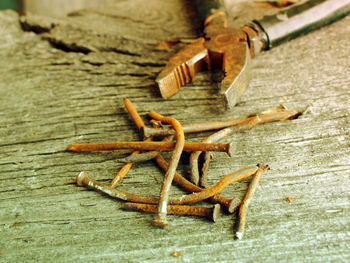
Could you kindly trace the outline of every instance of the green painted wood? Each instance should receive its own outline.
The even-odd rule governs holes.
[[[17,2],[16,0],[2,0],[0,3],[0,9],[11,9],[16,10],[18,9]]]
[[[150,1],[132,0],[118,2],[109,6],[76,12],[71,16],[59,19],[28,16],[21,20],[29,31],[24,32],[19,25],[19,17],[13,12],[0,12],[2,39],[0,43],[0,178],[1,182],[0,201],[0,262],[273,262],[345,262],[350,260],[349,195],[350,188],[349,127],[349,87],[350,17],[346,18],[327,27],[282,45],[253,59],[253,81],[239,104],[231,111],[223,111],[214,83],[219,78],[206,73],[199,74],[195,82],[182,88],[178,94],[167,100],[161,99],[154,85],[154,79],[169,57],[181,48],[183,44],[167,50],[157,50],[154,45],[165,40],[180,39],[186,42],[199,34],[199,20],[192,20],[191,4],[181,1]],[[271,170],[264,174],[249,209],[246,232],[243,241],[233,240],[236,216],[223,213],[217,222],[213,223],[197,217],[169,216],[169,228],[159,229],[151,226],[153,215],[119,210],[120,202],[69,183],[82,169],[98,181],[109,182],[122,165],[113,160],[127,155],[128,151],[77,154],[64,151],[67,144],[78,142],[101,142],[117,140],[138,140],[138,133],[122,104],[122,97],[128,97],[135,105],[146,122],[146,113],[152,110],[177,118],[182,124],[209,120],[238,118],[283,104],[289,108],[306,110],[298,120],[260,125],[249,131],[235,134],[226,139],[236,145],[234,158],[216,152],[209,168],[209,185],[213,184],[224,175],[242,167],[259,163],[270,165]],[[120,186],[122,190],[157,196],[163,173],[152,163],[136,164]],[[271,12],[268,8],[240,2],[232,6],[231,24],[239,26],[250,20]],[[222,195],[243,197],[249,179],[226,188]],[[198,141],[208,136],[210,132],[186,136],[187,140]],[[171,196],[180,196],[185,193],[174,185]],[[178,170],[188,176],[188,164],[182,163]],[[183,251],[183,255],[175,258],[170,254],[174,251]],[[289,204],[285,198],[295,196]]]

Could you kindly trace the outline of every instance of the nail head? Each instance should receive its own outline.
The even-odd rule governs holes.
[[[154,219],[152,223],[153,226],[161,227],[165,227],[168,226],[168,222],[166,218],[165,217],[158,214],[158,215],[154,217]]]
[[[221,205],[219,204],[215,204],[213,208],[212,217],[213,222],[216,222],[220,215],[221,209]]]
[[[241,200],[237,198],[233,198],[229,204],[228,209],[227,209],[229,213],[234,213],[241,203]]]
[[[83,182],[87,177],[88,179],[88,174],[85,172],[81,172],[77,175],[76,182],[78,186],[83,186]]]

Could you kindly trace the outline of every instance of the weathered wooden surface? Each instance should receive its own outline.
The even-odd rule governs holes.
[[[263,262],[346,262],[350,260],[349,193],[350,189],[349,120],[350,17],[262,54],[254,59],[254,78],[241,103],[230,112],[222,110],[211,75],[203,72],[194,83],[182,88],[178,94],[167,100],[162,100],[154,87],[154,79],[168,58],[182,46],[159,51],[153,46],[163,40],[180,39],[186,42],[200,34],[200,24],[191,11],[191,4],[183,1],[151,1],[132,0],[118,2],[113,5],[77,12],[61,21],[50,18],[28,17],[22,21],[30,32],[23,32],[16,13],[0,12],[0,117],[0,149],[1,209],[0,262]],[[272,169],[264,174],[249,211],[245,238],[240,241],[233,240],[236,216],[223,214],[216,224],[197,217],[169,216],[170,227],[162,230],[151,226],[153,215],[119,210],[120,202],[69,183],[81,170],[87,171],[91,177],[104,182],[110,180],[122,165],[113,160],[127,155],[128,151],[78,154],[65,151],[66,145],[75,142],[94,142],[138,140],[138,133],[122,104],[122,97],[128,97],[135,105],[144,118],[151,109],[186,123],[241,117],[270,108],[282,103],[289,108],[306,110],[298,120],[258,126],[247,132],[235,134],[226,139],[237,145],[233,159],[217,152],[210,166],[209,183],[213,184],[222,176],[241,167],[258,163],[268,164]],[[124,190],[153,195],[158,193],[162,177],[160,170],[151,162],[135,165],[119,187]],[[234,5],[231,24],[239,26],[253,18],[271,10],[248,3]],[[227,196],[243,196],[249,180],[228,187],[223,193]],[[199,141],[211,133],[187,136],[188,140]],[[187,176],[188,165],[183,164],[178,169]],[[184,194],[174,186],[171,195],[176,196]],[[184,254],[175,258],[170,254],[181,250]],[[296,196],[290,203],[285,200],[290,196]],[[37,35],[30,31],[45,32]]]
[[[18,0],[20,6],[21,14],[34,14],[59,17],[66,16],[70,12],[74,10],[98,6],[102,4],[111,3],[116,2],[113,0],[73,0],[75,1],[67,0],[62,0],[58,1],[54,0],[47,0],[43,1],[39,0]]]

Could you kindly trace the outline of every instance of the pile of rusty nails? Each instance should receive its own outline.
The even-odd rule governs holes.
[[[264,165],[251,166],[240,169],[221,178],[214,186],[206,188],[207,181],[206,176],[211,156],[210,151],[221,151],[231,155],[232,144],[215,143],[219,140],[238,130],[250,129],[258,124],[295,119],[300,115],[301,111],[287,110],[282,106],[274,108],[260,114],[245,118],[226,121],[218,121],[198,124],[182,125],[175,118],[165,117],[155,112],[150,112],[149,115],[152,119],[153,128],[146,127],[143,121],[130,100],[124,98],[124,105],[138,128],[144,140],[139,142],[92,143],[84,144],[72,144],[67,146],[67,150],[76,152],[109,151],[123,149],[131,149],[135,150],[130,156],[121,160],[125,164],[110,183],[106,185],[89,178],[86,172],[82,172],[76,177],[77,185],[93,189],[114,198],[128,202],[122,204],[121,208],[127,210],[133,210],[153,213],[157,214],[153,221],[153,225],[164,227],[168,225],[167,214],[177,214],[203,216],[215,222],[220,214],[220,206],[226,207],[227,212],[232,213],[239,207],[238,220],[238,225],[235,237],[241,239],[244,232],[247,210],[263,172],[270,168]],[[159,198],[130,193],[116,189],[117,185],[121,182],[132,166],[134,162],[139,162],[153,159],[165,173],[160,193]],[[228,198],[219,194],[229,184],[251,176],[253,177],[242,201],[237,198]],[[192,151],[190,158],[190,182],[175,171],[183,151]],[[185,142],[184,133],[192,133],[209,130],[219,130],[200,143]],[[191,193],[185,196],[177,198],[169,198],[169,193],[173,180],[178,186]],[[214,203],[214,207],[188,206],[206,199]],[[174,150],[169,164],[161,154],[163,150]],[[202,152],[204,152],[204,161],[201,167],[201,176],[199,176],[198,159]],[[163,141],[152,141],[155,136],[164,136]],[[176,142],[170,141],[176,136]],[[149,151],[143,153],[140,151]]]

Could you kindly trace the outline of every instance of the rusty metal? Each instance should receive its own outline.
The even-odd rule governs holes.
[[[252,179],[249,185],[243,200],[240,206],[238,217],[238,225],[237,230],[234,236],[238,239],[242,239],[244,233],[246,220],[246,217],[248,209],[260,180],[262,174],[265,170],[269,170],[269,166],[260,166],[260,168],[258,172],[253,175]]]
[[[200,186],[206,188],[207,182],[207,176],[210,162],[213,157],[212,153],[208,152],[204,152],[203,154],[203,158],[201,170],[201,174],[199,182]],[[209,154],[206,154],[207,153]]]
[[[302,113],[301,111],[293,110],[287,110],[283,105],[279,105],[279,106],[265,111],[260,114],[243,119],[239,120],[236,125],[219,131],[213,134],[206,139],[201,142],[208,143],[214,143],[222,139],[235,132],[243,130],[247,130],[252,128],[256,125],[270,122],[291,120],[299,117]],[[199,156],[202,152],[192,152],[190,158],[190,177],[192,182],[197,182],[202,187],[206,187],[207,181],[207,173],[210,161],[212,158],[211,152],[203,152],[203,159],[201,170],[201,176],[199,175],[198,166],[198,160]]]
[[[184,148],[185,144],[184,132],[183,131],[180,122],[173,118],[169,117],[165,117],[157,113],[153,118],[160,121],[171,125],[176,133],[176,142],[169,165],[169,167],[164,176],[164,179],[162,184],[160,193],[159,197],[158,210],[157,216],[153,219],[153,225],[163,227],[168,225],[168,222],[166,218],[168,201],[169,197],[169,193],[178,163],[181,157],[182,152]]]
[[[250,167],[243,168],[238,170],[223,177],[220,181],[210,188],[204,189],[202,191],[195,193],[182,197],[183,202],[185,202],[188,204],[195,203],[200,201],[211,197],[221,192],[224,188],[230,184],[251,176],[257,172],[260,168],[254,166],[250,166]]]
[[[73,144],[68,145],[66,149],[69,151],[80,152],[110,151],[116,150],[127,149],[131,149],[143,151],[146,150],[154,150],[159,151],[170,150],[174,150],[176,147],[176,142],[149,141],[141,141],[139,142],[121,142],[99,143]],[[189,142],[184,142],[184,151],[211,151],[226,152],[230,157],[232,152],[232,143],[211,143]]]
[[[109,185],[112,188],[114,188],[118,186],[127,174],[131,168],[133,164],[132,162],[125,163],[115,176],[112,180]],[[136,151],[137,152],[133,152],[132,155],[139,153]]]
[[[350,5],[348,1],[330,0],[307,1],[281,10],[273,14],[251,22],[239,29],[228,28],[227,16],[223,11],[217,10],[223,8],[222,1],[197,1],[198,11],[201,16],[207,16],[204,22],[204,32],[205,36],[197,39],[170,59],[164,70],[160,73],[156,80],[161,96],[166,98],[175,94],[181,86],[194,80],[197,72],[202,70],[221,69],[225,75],[219,86],[221,95],[227,108],[231,108],[236,104],[247,87],[251,78],[251,58],[263,50],[267,50],[284,42],[336,21],[350,13]]]
[[[163,115],[157,115],[155,119],[162,122],[172,125],[172,126],[176,133],[176,142],[174,146],[174,151],[170,161],[169,168],[166,173],[162,184],[160,193],[159,198],[158,208],[158,212],[157,216],[153,219],[153,225],[165,227],[169,224],[166,218],[168,201],[169,197],[169,192],[177,166],[181,156],[184,146],[185,142],[184,135],[181,125],[176,119],[162,116]],[[128,104],[128,110],[132,118],[139,129],[145,125],[137,111],[130,101]],[[157,148],[152,150],[158,150]]]
[[[228,185],[251,176],[258,172],[260,170],[264,169],[264,167],[249,166],[236,171],[225,176],[218,182],[213,186],[207,189],[203,189],[199,192],[197,192],[180,197],[174,198],[169,198],[167,203],[174,205],[180,205],[193,204],[212,197],[216,195],[222,191]],[[86,172],[80,172],[77,177],[76,180],[78,186],[84,186],[86,187],[107,195],[113,198],[126,201],[138,203],[155,204],[159,205],[160,198],[158,198],[131,193],[110,187],[90,178]]]
[[[209,198],[210,201],[214,203],[218,203],[222,205],[228,211],[226,212],[232,213],[237,209],[241,202],[241,200],[237,198],[227,198],[218,194],[215,195]],[[191,193],[203,191],[204,189],[197,186],[192,183],[176,172],[173,181],[179,186],[183,189]],[[161,155],[157,155],[155,159],[156,162],[161,169],[165,171],[168,169],[168,164],[165,160]]]
[[[201,184],[199,184],[203,187],[206,187],[206,175],[200,177],[198,167],[198,159],[200,155],[203,152],[199,151],[197,151],[190,154],[190,179],[194,184],[198,185],[200,180],[201,180]],[[205,143],[209,143],[225,138],[235,130],[237,130],[237,126],[233,126],[219,131],[206,138],[206,139],[201,142]],[[211,157],[210,152],[208,152],[208,153],[203,160],[203,165],[207,165],[208,167],[208,161]]]
[[[95,180],[90,178],[86,172],[81,172],[77,175],[76,182],[78,186],[84,186],[86,187],[107,195],[113,198],[117,199],[131,202],[156,204],[158,200],[158,199],[152,197],[135,194],[126,192],[118,189],[112,188],[109,186],[103,184]]]
[[[109,186],[113,188],[120,184],[120,183],[129,171],[131,168],[133,164],[134,163],[130,161],[123,165],[123,166],[111,181]],[[143,123],[142,119],[141,118],[137,112],[131,101],[126,98],[123,98],[123,103],[130,115],[133,119],[136,119],[137,123]],[[137,156],[141,152],[139,151],[135,151],[128,157],[133,157]],[[153,138],[148,138],[144,140],[147,141],[151,141],[152,139]]]
[[[248,33],[241,29],[227,28],[227,16],[219,10],[207,18],[204,24],[204,28],[205,38],[200,38],[195,41],[170,59],[164,70],[160,73],[156,80],[158,86],[163,99],[173,95],[178,91],[180,87],[194,80],[196,72],[203,70],[221,69],[224,74],[224,78],[220,84],[220,93],[224,100],[224,104],[229,108],[233,107],[239,100],[249,83],[251,70],[251,56],[260,51],[259,47],[253,47],[255,42],[250,41],[249,37],[254,33],[253,29]],[[254,34],[258,37],[258,31]]]
[[[189,215],[194,216],[199,216],[207,218],[215,223],[220,215],[220,204],[216,204],[211,207],[194,206],[182,205],[167,205],[167,214]],[[132,211],[138,211],[150,213],[158,213],[158,205],[138,203],[132,203],[128,202],[123,204],[119,207],[125,210]]]
[[[76,180],[78,185],[82,186],[83,185],[89,188],[105,194],[111,197],[126,201],[138,203],[151,204],[157,205],[158,214],[153,222],[154,225],[163,226],[167,225],[166,217],[168,204],[173,205],[180,205],[191,204],[210,198],[211,202],[223,204],[229,212],[233,212],[237,207],[241,200],[235,198],[231,199],[220,196],[218,193],[224,189],[227,185],[252,175],[259,171],[260,167],[249,167],[243,168],[222,178],[217,184],[210,188],[204,189],[198,187],[192,184],[178,174],[176,172],[177,163],[172,166],[167,164],[165,160],[159,155],[155,158],[160,165],[166,172],[159,199],[152,197],[130,193],[123,191],[114,188],[121,179],[116,176],[108,186],[89,178],[86,172],[82,172],[78,175]],[[173,180],[184,188],[193,193],[182,197],[174,198],[169,198],[169,190]],[[178,129],[180,124],[172,118],[167,118],[154,112],[152,117],[168,124],[173,124],[175,129]],[[141,118],[137,118],[138,114],[135,109],[133,118],[138,128],[142,127],[144,124]],[[178,162],[182,151],[174,151],[173,156],[177,155],[174,162]],[[179,138],[182,143],[182,147],[185,147],[184,139]],[[75,145],[73,145],[67,149],[74,149]],[[127,171],[132,166],[126,166]],[[178,136],[184,137],[183,133]],[[171,138],[165,138],[166,141]],[[131,165],[129,162],[127,165]]]
[[[226,208],[227,212],[232,213],[236,210],[241,202],[241,200],[237,198],[227,198],[218,194],[209,198],[214,203],[218,203]],[[191,183],[176,172],[175,173],[173,181],[185,190],[189,192],[199,192],[203,190],[203,189]],[[167,172],[169,165],[160,154],[157,154],[155,159],[160,168]],[[141,118],[133,118],[134,122],[141,131],[144,126],[145,127],[143,122]],[[157,120],[153,120],[153,124],[154,123],[159,127],[163,126],[161,122]],[[138,115],[136,110],[131,103],[130,105],[134,108],[132,112],[134,116]],[[151,116],[159,117],[160,115],[152,111]],[[170,136],[163,139],[163,141],[170,141],[172,137]],[[159,152],[153,151],[150,157],[153,157],[153,154]]]
[[[147,151],[149,152],[141,153],[140,153],[136,155],[130,155],[124,158],[121,158],[116,160],[117,162],[128,163],[130,162],[135,163],[148,161],[153,159],[161,152],[157,151]]]
[[[217,194],[209,198],[214,203],[218,203],[226,208],[227,212],[232,213],[236,210],[241,202],[241,200],[237,198],[227,198]],[[199,192],[204,189],[197,187],[199,186],[194,185],[188,181],[179,174],[176,171],[174,177],[173,181],[185,190],[189,192]],[[131,117],[134,121],[139,130],[143,127],[145,127],[144,123],[140,117],[136,109],[129,100],[128,106],[132,109],[127,111],[132,112]],[[167,171],[169,166],[169,165],[159,153],[156,158],[157,163],[163,171]],[[151,120],[154,126],[162,127],[164,125],[158,120]],[[159,117],[159,114],[155,113],[152,113],[151,116]],[[171,138],[170,136],[163,139],[164,141],[169,140],[170,142]]]
[[[155,158],[162,151],[147,151],[149,152],[140,153],[136,155],[130,155],[124,158],[117,159],[116,162],[127,163],[131,162],[134,163],[144,162],[149,161]]]
[[[213,130],[217,130],[228,127],[236,125],[246,120],[246,117],[241,119],[230,120],[224,121],[217,121],[201,123],[193,124],[185,124],[183,125],[183,129],[184,133],[193,133],[206,131]],[[145,126],[146,127],[144,127],[140,129],[141,135],[145,138],[153,136],[163,136],[170,135],[174,134],[174,130],[170,127],[169,126],[165,126],[157,128],[153,128]]]
[[[288,110],[281,106],[280,107],[274,108],[268,111],[258,115],[247,118],[242,118],[233,120],[221,121],[217,121],[201,123],[193,124],[186,124],[182,125],[184,133],[191,133],[207,131],[212,130],[219,130],[225,128],[242,124],[246,124],[248,122],[252,122],[265,123],[269,122],[289,120],[297,118],[302,112],[295,110]],[[141,127],[140,131],[143,137],[146,138],[152,136],[163,136],[170,135],[174,134],[174,130],[170,127],[166,126],[159,128],[151,128],[146,126],[142,128]]]
[[[232,198],[228,204],[227,205],[227,212],[232,214],[233,213],[238,209],[241,203],[241,199],[237,198]],[[214,198],[219,195],[215,195],[217,196],[213,196],[212,198]]]
[[[147,151],[149,152],[139,153],[136,155],[131,155],[127,157],[116,160],[116,161],[121,162],[127,163],[132,162],[143,162],[151,160],[155,158],[161,151]],[[171,141],[175,137],[172,135],[170,135],[165,137],[161,140],[164,142]]]

